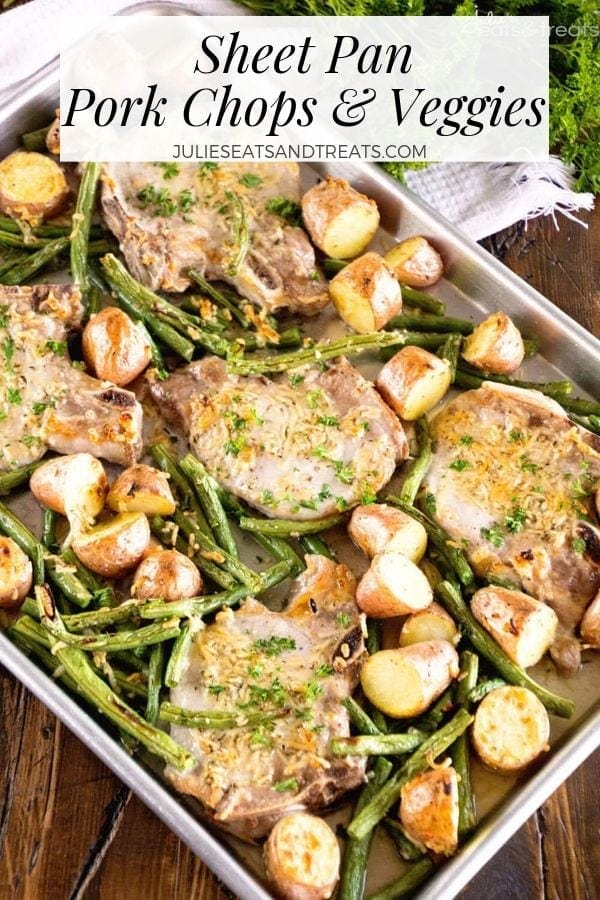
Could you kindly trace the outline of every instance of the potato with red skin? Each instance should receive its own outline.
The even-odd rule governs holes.
[[[73,550],[82,563],[94,572],[109,578],[118,578],[135,568],[147,551],[150,544],[150,527],[146,516],[142,513],[122,513],[109,520],[104,521],[89,530],[76,535],[72,542]]]
[[[87,364],[97,377],[121,387],[129,384],[145,370],[151,361],[151,347],[145,335],[127,314],[117,307],[106,307],[90,319],[83,332],[82,341],[83,356]]]
[[[445,395],[450,387],[452,376],[449,364],[425,349],[414,346],[407,346],[394,355],[382,368],[375,382],[375,386],[387,404],[404,420],[413,421],[430,411]]]
[[[314,244],[327,255],[334,258],[351,259],[359,255],[367,246],[375,234],[379,225],[379,213],[375,201],[360,193],[350,186],[347,181],[329,176],[304,193],[301,205],[304,224]]]
[[[414,236],[400,242],[385,254],[384,258],[401,284],[416,288],[428,287],[436,283],[443,276],[443,264],[441,256],[435,248],[423,236]]]
[[[185,555],[174,549],[152,549],[144,558],[139,565],[134,575],[131,591],[132,597],[140,599],[160,598],[167,602],[198,596],[202,592],[203,583],[200,573],[193,562]]]
[[[522,687],[507,685],[491,691],[477,707],[471,733],[472,744],[482,762],[497,772],[510,774],[520,771],[549,749],[550,724],[547,711],[532,691]]]
[[[390,618],[411,613],[429,606],[433,599],[432,589],[426,577],[416,564],[399,551],[385,549],[374,557],[369,568],[359,582],[356,592],[356,602],[362,612],[375,618]]]
[[[162,471],[145,464],[135,464],[122,471],[111,486],[107,499],[107,506],[116,512],[142,512],[150,516],[170,516],[175,512],[176,504],[166,475]]]
[[[509,317],[504,312],[500,311],[492,314],[476,327],[472,333],[465,339],[462,355],[463,359],[471,365],[483,371],[498,374],[511,374],[519,368],[525,356],[525,346],[519,330]]]
[[[459,644],[460,634],[453,619],[444,608],[434,601],[426,609],[418,611],[408,616],[404,622],[400,633],[399,646],[403,647],[432,640],[445,640],[454,645]]]
[[[555,612],[546,604],[520,591],[493,586],[478,589],[471,598],[471,611],[476,619],[495,640],[511,660],[523,668],[527,668],[536,664],[548,650],[554,639],[558,624],[558,618]]]
[[[40,153],[18,150],[11,154],[0,162],[0,210],[7,215],[34,226],[59,213],[67,201],[69,190],[65,175],[57,162]]]
[[[415,843],[437,853],[449,856],[456,851],[458,844],[459,803],[458,788],[458,775],[453,767],[445,765],[428,770],[418,775],[401,788],[400,819],[407,837]]]
[[[400,285],[382,257],[374,252],[370,252],[352,261],[333,278],[329,285],[329,294],[340,318],[356,332],[362,334],[380,330],[395,316],[402,312],[402,298]]]
[[[294,812],[282,817],[273,828],[264,846],[264,864],[267,877],[276,895],[284,900],[329,900],[339,879],[340,853],[338,842],[333,831],[322,818],[303,812]]]
[[[15,542],[10,537],[0,536],[0,609],[9,609],[20,605],[26,597],[33,583],[33,573],[31,561]]]
[[[401,510],[386,504],[374,503],[355,507],[348,524],[348,533],[353,542],[371,558],[394,542],[393,547],[415,563],[420,561],[426,549],[427,535],[422,525]]]
[[[580,627],[580,632],[582,640],[587,647],[596,649],[600,649],[600,590],[596,595],[585,611]]]
[[[90,527],[103,508],[108,488],[108,481],[102,462],[88,453],[76,453],[51,459],[39,466],[30,477],[29,488],[40,504],[68,518],[73,531],[85,530]]]

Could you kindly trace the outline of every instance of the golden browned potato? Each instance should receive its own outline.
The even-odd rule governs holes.
[[[379,651],[366,659],[361,672],[361,684],[366,697],[377,709],[394,718],[409,718],[425,712],[459,674],[458,653],[448,641],[433,640],[396,649]]]
[[[415,420],[429,411],[444,397],[450,386],[452,378],[449,363],[426,350],[415,346],[408,346],[403,348],[388,361],[381,370],[374,384],[388,405],[402,418],[410,421]]]
[[[518,328],[504,312],[497,312],[492,314],[475,328],[472,334],[465,339],[462,355],[465,360],[472,365],[484,371],[501,374],[509,374],[515,371],[522,364],[525,354],[524,342]]]
[[[305,193],[302,199],[302,212],[304,224],[314,244],[328,256],[345,259],[350,259],[359,255],[371,241],[379,225],[379,213],[375,201],[356,191],[345,180],[328,177]]]
[[[106,307],[90,319],[83,332],[82,343],[83,354],[87,364],[100,379],[110,381],[118,386],[125,386],[141,374],[151,361],[151,347],[145,335],[126,313],[116,307]]]
[[[401,283],[414,288],[423,288],[434,284],[443,276],[443,264],[441,256],[425,238],[420,236],[415,236],[402,241],[385,254],[385,259],[397,278]]]
[[[535,665],[547,651],[554,639],[558,623],[557,615],[548,605],[521,592],[500,587],[491,586],[478,589],[473,595],[471,601],[471,610],[474,616],[491,635],[510,658],[523,668]]]
[[[408,614],[427,607],[432,602],[433,596],[431,587],[425,575],[415,564],[403,554],[397,551],[385,549],[374,557],[369,568],[358,584],[356,594],[357,605],[366,615],[378,618],[388,618]]]
[[[402,310],[402,298],[400,285],[381,256],[374,252],[369,252],[350,263],[335,276],[329,285],[329,293],[333,303],[341,319],[357,332],[362,334],[379,330]]]
[[[16,151],[0,162],[0,210],[7,215],[23,220],[33,225],[58,213],[65,204],[68,194],[68,187],[63,171],[55,161],[37,152]]]
[[[53,155],[60,156],[60,110],[56,109],[56,117],[50,127],[46,136],[46,146],[49,152]]]
[[[395,549],[415,563],[419,562],[423,556],[427,545],[427,533],[421,524],[401,510],[388,505],[374,503],[355,507],[348,525],[348,532],[353,542],[371,558],[386,548]],[[393,539],[393,547],[388,547]]]
[[[584,643],[589,647],[596,649],[600,649],[600,590],[587,608],[581,623],[580,630],[581,637]]]
[[[122,471],[111,486],[107,499],[107,505],[116,512],[142,512],[148,515],[169,516],[175,512],[176,504],[166,475],[161,471],[153,467],[143,464],[135,464]]]
[[[160,598],[168,602],[191,597],[197,596],[201,593],[203,584],[200,573],[194,564],[188,557],[174,549],[167,550],[153,550],[146,555],[139,565],[135,573],[131,590],[132,596],[141,599]]]
[[[451,855],[456,851],[458,843],[459,804],[458,787],[458,774],[452,766],[440,766],[421,773],[404,785],[401,791],[400,816],[401,823],[409,839],[421,846],[440,854]]]
[[[472,743],[478,755],[485,764],[500,772],[512,773],[524,768],[549,748],[548,744],[550,729],[548,714],[539,699],[528,689],[515,686],[504,686],[491,691],[481,702],[477,708],[471,733]]]
[[[460,634],[453,620],[444,608],[434,601],[425,609],[412,614],[404,621],[400,634],[399,646],[403,647],[432,640],[445,640],[454,645],[459,644]]]
[[[276,894],[285,900],[326,900],[331,897],[339,878],[340,854],[338,842],[333,831],[322,818],[303,812],[294,812],[282,817],[273,828],[264,846],[264,860],[266,875]]]
[[[147,518],[143,513],[121,513],[111,519],[100,523],[90,530],[76,535],[72,543],[73,550],[81,561],[94,572],[109,578],[117,578],[134,568],[146,553],[150,542],[150,530]]]
[[[98,459],[87,453],[77,453],[52,459],[38,467],[31,476],[29,486],[36,499],[44,506],[68,518],[73,531],[85,530],[90,527],[103,508],[108,488],[108,483],[104,467]]]
[[[32,585],[33,577],[31,561],[15,542],[10,538],[0,535],[0,608],[9,608],[19,605],[26,597]]]

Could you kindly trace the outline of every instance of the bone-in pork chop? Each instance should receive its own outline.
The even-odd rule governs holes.
[[[600,476],[600,438],[571,422],[560,406],[540,393],[485,382],[481,389],[465,392],[447,405],[433,420],[434,460],[426,479],[427,490],[434,494],[437,520],[455,540],[465,542],[466,553],[478,575],[507,578],[555,609],[561,624],[552,654],[566,671],[578,668],[579,648],[572,636],[587,605],[600,586],[600,532],[591,493]]]
[[[200,633],[188,656],[187,668],[178,687],[171,690],[171,702],[189,709],[239,711],[239,727],[222,730],[199,730],[172,725],[171,735],[198,758],[197,768],[185,774],[167,767],[166,774],[177,789],[200,799],[206,812],[215,822],[246,840],[256,840],[265,835],[282,815],[292,810],[323,810],[364,780],[365,762],[357,757],[333,758],[329,750],[331,738],[349,735],[349,718],[340,700],[350,695],[357,682],[360,661],[364,648],[361,620],[355,601],[355,579],[346,567],[319,556],[307,556],[307,570],[294,582],[286,609],[281,613],[272,612],[256,600],[248,600],[236,613],[228,609],[218,614],[214,623]],[[262,712],[265,720],[257,725],[255,717]],[[255,725],[244,724],[251,715]]]
[[[285,307],[307,314],[317,313],[328,301],[327,286],[316,268],[314,251],[303,229],[286,224],[285,220],[268,208],[269,201],[300,200],[299,167],[294,163],[194,165],[189,164],[113,163],[104,166],[101,200],[106,223],[117,237],[131,273],[151,289],[179,292],[191,286],[187,271],[191,266],[200,270],[208,280],[224,280],[234,286],[241,296],[270,311]]]
[[[7,470],[39,459],[48,447],[62,453],[85,451],[117,463],[128,464],[135,461],[141,453],[142,410],[133,393],[89,376],[71,364],[66,341],[68,333],[80,325],[82,310],[80,292],[73,285],[36,285],[15,287],[0,286],[0,470]]]
[[[241,498],[271,517],[314,519],[348,508],[372,497],[390,480],[398,462],[406,457],[408,449],[402,426],[373,388],[348,362],[341,358],[323,370],[313,368],[272,379],[229,374],[225,361],[210,356],[175,372],[164,382],[154,381],[150,387],[164,417],[184,427],[193,450],[214,477]]]

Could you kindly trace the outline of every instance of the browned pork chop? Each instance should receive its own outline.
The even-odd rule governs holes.
[[[86,451],[124,465],[135,461],[141,453],[142,410],[133,393],[89,376],[71,364],[66,345],[67,333],[80,325],[82,311],[80,291],[71,285],[35,285],[18,287],[0,286],[0,345],[3,351],[0,366],[0,470],[8,470],[41,458],[48,447],[62,453]]]
[[[565,670],[574,670],[579,665],[579,649],[573,635],[587,605],[600,586],[600,530],[591,494],[600,476],[600,438],[570,422],[560,406],[540,393],[485,382],[481,389],[465,392],[447,405],[433,420],[434,460],[426,479],[426,487],[435,497],[437,519],[456,541],[466,541],[466,553],[478,575],[503,577],[519,584],[527,592],[549,604],[556,612],[561,624],[552,655]]]
[[[318,518],[350,507],[375,494],[390,480],[398,462],[406,457],[408,450],[403,428],[372,387],[345,359],[339,359],[322,371],[314,367],[270,380],[263,377],[246,377],[228,373],[226,362],[211,356],[177,371],[166,382],[154,381],[150,387],[163,415],[186,429],[193,450],[215,478],[240,497],[269,516],[302,519]]]
[[[275,200],[300,200],[299,167],[293,163],[263,164],[234,163],[218,165],[115,163],[105,164],[101,200],[106,223],[117,237],[132,275],[153,289],[181,292],[191,285],[186,271],[191,267],[198,269],[210,280],[221,279],[233,285],[241,296],[270,311],[285,307],[307,314],[317,313],[328,301],[327,285],[316,268],[314,251],[303,229],[285,224],[285,220],[267,208],[268,201]],[[246,231],[249,245],[244,251]]]
[[[214,623],[200,633],[188,656],[187,668],[178,687],[171,690],[171,702],[189,709],[239,711],[239,727],[222,730],[199,730],[172,725],[170,734],[198,758],[198,766],[186,775],[168,766],[166,774],[177,789],[200,799],[210,819],[246,840],[256,840],[267,834],[279,817],[292,810],[323,810],[364,780],[365,762],[357,757],[333,758],[329,749],[331,738],[349,735],[349,718],[340,700],[350,695],[358,680],[360,660],[364,650],[362,623],[355,601],[355,579],[346,567],[319,556],[307,556],[307,570],[294,582],[286,609],[281,613],[272,612],[256,600],[248,600],[236,613],[228,609],[218,614]],[[258,724],[255,716],[264,714],[264,720]],[[253,724],[244,724],[251,715]]]

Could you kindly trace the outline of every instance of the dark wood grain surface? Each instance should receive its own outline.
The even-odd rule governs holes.
[[[228,896],[199,860],[175,837],[86,749],[50,713],[8,674],[0,670],[0,896],[4,900],[181,900],[219,900]],[[600,752],[594,754],[515,836],[461,895],[462,900],[595,900],[600,897]],[[558,232],[549,220],[532,222],[527,230],[518,225],[484,242],[492,253],[595,334],[600,336],[600,209],[582,218],[590,225],[588,231],[561,218]]]

